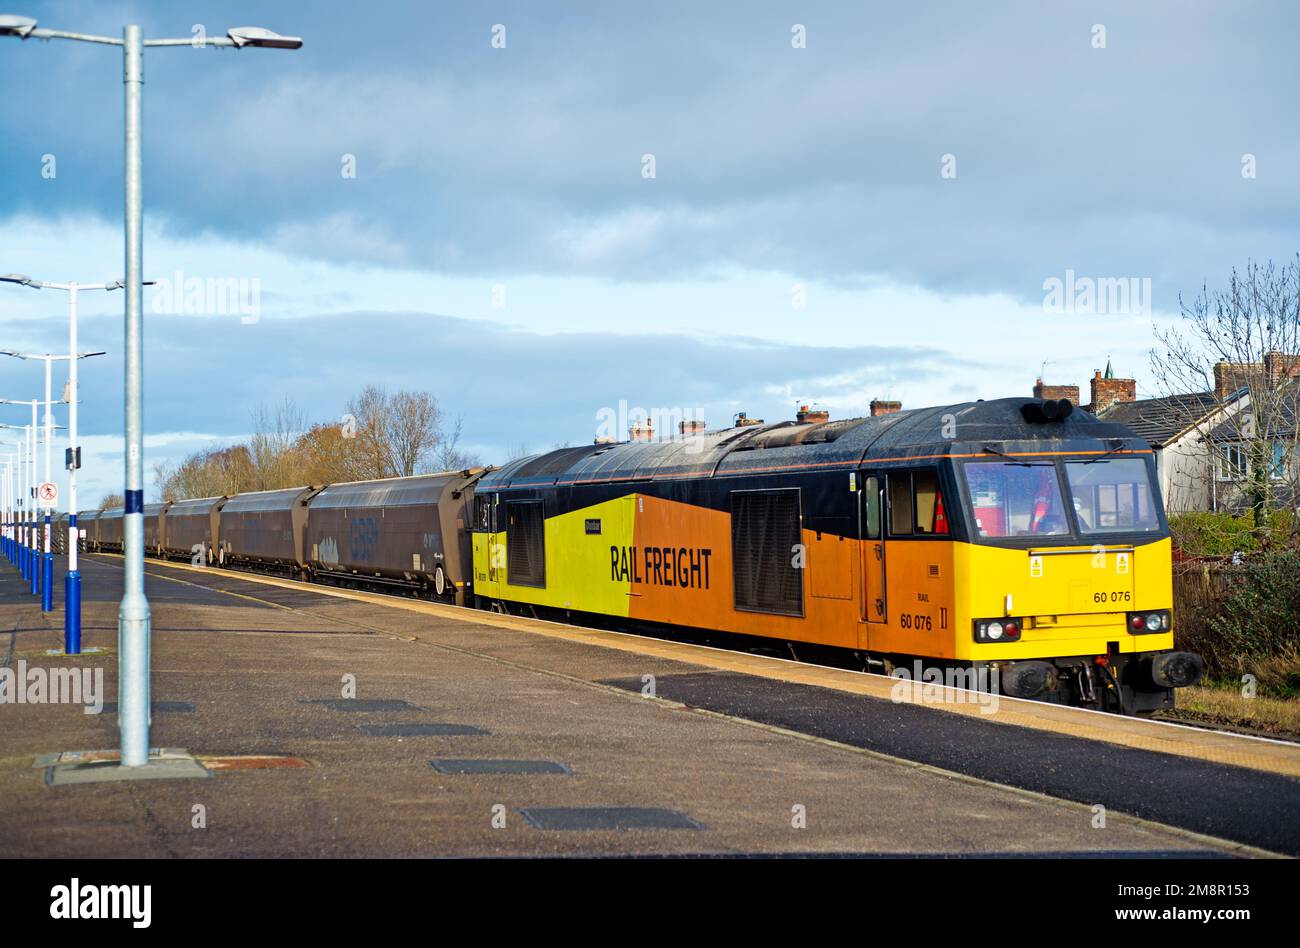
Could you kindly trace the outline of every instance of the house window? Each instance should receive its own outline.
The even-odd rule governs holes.
[[[1246,454],[1242,445],[1233,443],[1220,446],[1216,459],[1216,478],[1221,481],[1229,481],[1242,479],[1245,475],[1246,469]]]
[[[1279,442],[1273,444],[1269,466],[1269,475],[1271,479],[1278,480],[1284,479],[1287,474],[1287,445]]]

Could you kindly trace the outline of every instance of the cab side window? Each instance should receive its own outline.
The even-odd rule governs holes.
[[[472,531],[477,532],[490,532],[492,528],[492,505],[495,495],[485,494],[479,494],[474,496],[474,510]]]
[[[949,532],[944,504],[936,470],[922,470],[910,472],[891,472],[888,477],[890,536],[946,536]]]
[[[865,479],[862,492],[863,502],[863,535],[865,539],[879,539],[881,535],[881,493],[879,477],[871,476]]]
[[[910,536],[914,531],[910,472],[893,472],[888,475],[888,498],[890,534],[894,536]]]
[[[942,497],[936,471],[919,471],[913,473],[913,489],[916,525],[918,534],[935,535],[947,535],[949,531]]]

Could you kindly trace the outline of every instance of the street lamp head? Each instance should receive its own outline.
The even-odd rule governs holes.
[[[7,274],[0,277],[0,282],[9,282],[21,285],[30,286],[35,289],[40,289],[39,284],[31,278],[27,276],[19,274]],[[0,35],[3,35],[3,31],[0,31]]]
[[[228,30],[227,34],[238,49],[246,46],[267,48],[298,49],[304,44],[301,38],[289,36],[283,36],[265,28],[257,27],[236,27]]]
[[[0,35],[17,36],[25,40],[37,25],[37,21],[33,18],[18,15],[6,14],[0,14]]]

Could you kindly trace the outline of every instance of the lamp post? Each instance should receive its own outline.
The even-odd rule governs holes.
[[[12,506],[11,523],[12,534],[11,551],[11,560],[24,578],[24,545],[25,539],[23,519],[23,507],[22,498],[24,490],[23,482],[25,467],[25,441],[14,440],[5,442],[13,445],[17,450],[12,456],[16,457],[15,464],[11,471],[10,494],[10,502]],[[0,424],[0,428],[18,430],[23,430],[21,426],[16,426]]]
[[[54,359],[68,359],[69,445],[65,455],[65,465],[68,471],[68,560],[65,587],[65,654],[79,654],[81,631],[81,586],[78,566],[77,471],[81,467],[80,447],[78,441],[78,359],[104,355],[102,351],[78,353],[78,294],[79,290],[110,291],[124,288],[122,280],[93,284],[64,283],[35,280],[24,275],[10,274],[0,277],[0,281],[26,286],[33,289],[52,289],[67,292],[69,300],[69,353],[77,353],[76,360],[66,356],[45,356],[7,351],[3,353],[20,358],[46,359],[48,396],[49,364]],[[154,281],[144,281],[142,285],[153,285]]]
[[[303,40],[258,27],[232,27],[225,37],[196,36],[180,39],[144,39],[139,25],[125,25],[121,39],[40,28],[32,17],[0,14],[0,35],[23,39],[65,39],[122,47],[124,65],[125,143],[125,392],[124,593],[119,612],[119,722],[121,734],[121,765],[127,767],[146,766],[149,756],[150,687],[149,683],[151,615],[144,589],[143,535],[142,310],[142,113],[143,53],[145,47],[248,47],[298,49]]]
[[[50,577],[46,575],[45,564],[41,554],[38,515],[39,500],[37,487],[35,459],[40,429],[36,419],[36,406],[42,403],[40,399],[26,400],[0,399],[0,404],[31,405],[33,423],[23,427],[28,433],[28,498],[30,502],[27,509],[28,552],[24,554],[27,565],[26,577],[30,579],[32,595],[41,594],[47,601]],[[61,427],[53,424],[50,406],[64,401],[52,402],[46,399],[46,433],[44,441],[46,448],[46,481],[49,476],[49,453],[53,427]],[[43,611],[51,611],[53,605],[43,600]],[[47,514],[46,538],[48,543],[49,519]]]
[[[27,483],[25,492],[28,503],[25,513],[27,540],[24,561],[25,567],[22,576],[30,581],[30,591],[35,596],[39,591],[39,575],[38,564],[34,558],[37,548],[35,533],[35,496],[36,492],[35,469],[35,460],[38,427],[37,418],[37,407],[40,403],[40,399],[24,400],[0,399],[0,404],[29,405],[31,412],[31,424],[22,426],[25,432],[27,467],[26,473]]]
[[[14,497],[13,470],[18,455],[14,452],[0,453],[0,458],[4,458],[5,474],[4,479],[0,483],[0,508],[3,512],[4,519],[3,538],[3,551],[5,556],[11,563],[15,560],[14,545]],[[17,442],[0,442],[2,444],[15,443]]]
[[[45,481],[51,481],[52,412],[51,407],[51,370],[53,362],[66,360],[69,364],[68,393],[65,400],[69,405],[69,447],[64,457],[69,474],[69,490],[68,494],[69,526],[68,572],[65,587],[65,654],[80,654],[80,577],[77,568],[76,470],[80,465],[80,454],[77,442],[77,363],[81,359],[104,355],[104,351],[76,352],[77,334],[77,284],[59,284],[39,283],[11,275],[0,277],[0,282],[25,282],[38,288],[47,287],[68,290],[70,299],[70,352],[76,355],[26,353],[0,349],[0,355],[8,355],[19,359],[43,361],[45,366],[46,422]],[[44,554],[42,560],[43,610],[49,612],[53,607],[52,505],[46,505],[44,524]],[[116,289],[119,284],[97,284],[84,287],[88,289]]]

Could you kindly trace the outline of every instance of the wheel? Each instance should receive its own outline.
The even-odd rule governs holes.
[[[444,596],[447,588],[447,582],[443,566],[439,565],[435,568],[434,577],[434,588],[438,597]]]

